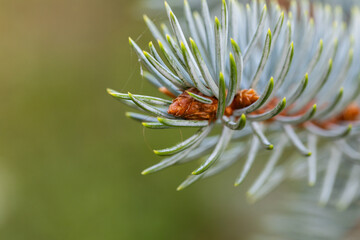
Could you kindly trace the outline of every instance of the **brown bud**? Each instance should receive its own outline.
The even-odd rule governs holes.
[[[230,107],[232,106],[229,106],[225,108],[225,110],[224,115],[227,116],[231,116],[232,115],[234,110]]]
[[[242,90],[236,94],[234,99],[230,106],[233,110],[240,109],[244,108],[251,105],[252,103],[256,102],[259,98],[259,97],[254,89],[248,89],[250,90],[245,89],[243,90]]]
[[[352,103],[346,107],[337,118],[338,120],[343,121],[354,121],[359,119],[360,115],[360,110],[359,106],[355,103]]]
[[[194,88],[191,88],[186,91],[173,100],[173,103],[169,106],[168,113],[175,116],[190,120],[207,120],[212,121],[216,119],[216,115],[218,103],[218,100],[214,97],[209,97],[204,95],[198,90]],[[187,92],[191,92],[196,94],[207,98],[212,100],[213,102],[212,104],[208,104],[202,103],[196,100],[190,96]]]

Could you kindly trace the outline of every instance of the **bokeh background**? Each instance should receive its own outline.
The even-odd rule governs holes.
[[[110,97],[106,92],[107,87],[120,91],[162,96],[139,76],[140,67],[135,54],[129,46],[127,37],[132,36],[144,49],[152,38],[141,17],[146,12],[157,24],[166,20],[165,12],[156,10],[158,6],[162,6],[162,0],[0,0],[0,239],[11,240],[85,240],[153,239],[192,240],[245,239],[251,234],[258,231],[258,223],[269,205],[277,200],[277,195],[273,194],[258,204],[251,205],[246,202],[245,193],[250,181],[235,189],[232,183],[242,167],[239,164],[218,176],[200,182],[181,192],[177,192],[176,188],[199,162],[171,168],[153,175],[141,176],[140,171],[158,161],[151,149],[169,146],[186,137],[191,132],[174,130],[159,131],[144,129],[141,125],[126,118],[124,113],[130,109]],[[173,0],[176,4],[182,1]]]
[[[127,108],[106,94],[107,87],[126,92],[159,94],[139,76],[139,65],[135,55],[128,45],[128,35],[138,40],[140,46],[145,46],[151,38],[142,19],[142,14],[148,11],[137,0],[0,0],[0,7],[0,174],[0,239],[12,240],[119,239],[243,239],[256,228],[256,214],[246,202],[244,192],[241,188],[234,190],[233,181],[239,171],[240,166],[217,177],[201,182],[182,192],[176,192],[176,187],[197,164],[178,167],[150,176],[141,176],[140,171],[158,161],[150,149],[168,146],[181,140],[188,133],[176,131],[145,131],[142,126],[127,119],[124,114]],[[150,15],[157,23],[165,19],[165,13],[151,10]]]

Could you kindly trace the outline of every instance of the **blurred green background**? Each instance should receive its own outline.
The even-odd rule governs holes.
[[[198,163],[177,167],[149,176],[140,176],[141,170],[160,160],[153,155],[151,148],[165,147],[180,140],[183,132],[144,130],[140,124],[128,120],[123,113],[129,109],[106,94],[107,87],[126,92],[159,94],[139,76],[139,64],[128,44],[128,35],[138,40],[140,46],[145,47],[151,37],[142,20],[142,14],[148,12],[136,1],[110,0],[0,0],[0,79],[1,83],[0,92],[0,239],[12,240],[115,239],[244,239],[255,227],[256,211],[246,203],[243,188],[234,189],[233,182],[240,169],[239,166],[221,175],[199,183],[182,192],[176,192],[176,187]],[[151,12],[150,16],[158,22],[165,19],[164,12]]]

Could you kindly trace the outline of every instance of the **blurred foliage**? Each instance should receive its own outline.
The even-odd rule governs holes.
[[[177,131],[159,134],[139,128],[138,124],[127,119],[124,115],[126,108],[105,93],[106,87],[122,90],[153,94],[154,90],[139,77],[139,65],[128,44],[128,36],[132,36],[145,46],[150,35],[142,21],[142,15],[147,9],[134,9],[136,1],[114,0],[0,0],[0,57],[1,61],[0,76],[0,112],[0,239],[13,240],[26,239],[30,240],[124,239],[243,239],[253,229],[252,222],[257,216],[244,201],[244,192],[233,189],[232,182],[239,168],[228,172],[220,178],[215,177],[180,193],[175,191],[178,181],[196,165],[177,168],[152,176],[141,176],[140,171],[156,162],[150,148],[164,147],[181,139],[181,134]]]

